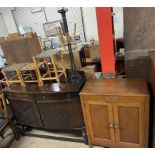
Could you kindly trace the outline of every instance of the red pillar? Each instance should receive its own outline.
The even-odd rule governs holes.
[[[97,7],[96,10],[97,21],[98,29],[99,42],[100,52],[101,60],[102,72],[103,74],[112,73],[112,74],[115,73],[115,63],[114,50],[114,46],[113,29],[112,12],[112,8],[110,7]]]

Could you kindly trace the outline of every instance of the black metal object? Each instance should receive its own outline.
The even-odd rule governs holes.
[[[71,77],[70,75],[71,81],[79,81],[86,77],[84,77],[80,74],[77,72],[76,67],[74,60],[74,58],[71,45],[70,40],[68,26],[66,17],[66,13],[68,10],[67,8],[63,8],[59,10],[58,9],[58,13],[61,13],[62,17],[63,23],[65,34],[67,38],[68,45],[68,49],[70,57],[71,65]]]

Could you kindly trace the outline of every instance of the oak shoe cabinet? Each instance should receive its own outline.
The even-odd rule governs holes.
[[[92,80],[88,80],[80,93],[81,102],[84,116],[89,145],[99,145],[109,147],[148,147],[148,142],[149,120],[149,95],[147,85],[144,80],[140,79],[94,79]]]

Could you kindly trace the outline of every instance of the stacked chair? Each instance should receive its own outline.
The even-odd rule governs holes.
[[[4,77],[3,82],[5,82],[7,86],[9,86],[14,83],[19,83],[20,85],[25,87],[26,85],[26,83],[38,83],[39,86],[43,86],[44,85],[43,81],[56,80],[57,83],[60,83],[60,79],[64,74],[65,78],[67,77],[66,72],[66,70],[64,66],[63,55],[61,50],[49,50],[44,52],[43,52],[33,57],[32,56],[33,62],[34,63],[29,63],[13,64],[2,69],[2,73]],[[59,64],[60,65],[56,64],[56,59],[55,59],[56,57],[58,61],[59,59]]]
[[[59,49],[50,49],[46,51],[44,51],[37,55],[32,57],[32,62],[23,63],[19,64],[13,64],[2,69],[2,73],[4,77],[3,82],[5,82],[7,86],[9,86],[14,83],[19,83],[20,85],[25,87],[27,82],[28,83],[36,83],[40,86],[44,86],[44,81],[50,81],[54,80],[58,83],[60,83],[60,79],[64,74],[65,78],[67,78],[66,71],[64,63],[63,52],[64,54],[69,51],[68,50],[67,45],[66,47],[68,41],[66,39],[68,38],[62,33],[62,29],[59,27],[55,27],[55,30],[59,39],[61,44],[61,48]],[[72,47],[73,51],[78,49],[75,41],[76,31],[76,23],[74,24],[73,43]],[[20,37],[20,33],[13,33],[15,34],[10,34],[8,38],[19,37]]]
[[[41,84],[42,87],[43,85],[43,81],[52,80],[56,80],[57,83],[60,83],[60,79],[63,74],[65,77],[66,78],[67,77],[66,72],[66,70],[64,66],[63,55],[61,50],[57,50],[57,49],[55,50],[50,50],[43,52],[40,54],[34,57],[33,58],[33,62],[36,67],[36,68],[38,75],[39,80]],[[44,70],[46,67],[46,71],[44,72],[42,72],[41,67],[43,63],[45,65]],[[56,58],[55,60],[56,56],[59,60],[61,61],[59,61],[61,65],[57,65],[56,62]],[[39,62],[42,60],[42,63]]]

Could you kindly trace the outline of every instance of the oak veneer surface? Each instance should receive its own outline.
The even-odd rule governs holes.
[[[145,81],[146,80],[140,79],[132,78],[134,79],[95,79],[91,80],[91,79],[86,82],[85,85],[80,93],[81,94],[95,94],[112,95],[129,96],[134,96],[149,95],[148,89],[146,89],[147,87],[147,85]]]
[[[133,147],[131,148],[140,147],[148,147],[149,123],[149,94],[147,84],[144,79],[99,79],[93,80],[89,79],[85,84],[80,94],[81,103],[85,122],[86,126],[88,141],[90,145],[100,145],[108,147]]]
[[[78,92],[81,87],[82,87],[83,83],[75,84],[77,83],[62,83],[60,84],[56,83],[52,83],[50,86],[49,83],[45,83],[43,87],[39,87],[38,85],[34,84],[27,84],[26,87],[21,87],[21,85],[17,84],[12,84],[11,86],[4,89],[5,92],[9,92],[24,93],[33,94],[48,93],[46,94],[50,93],[67,92]]]

